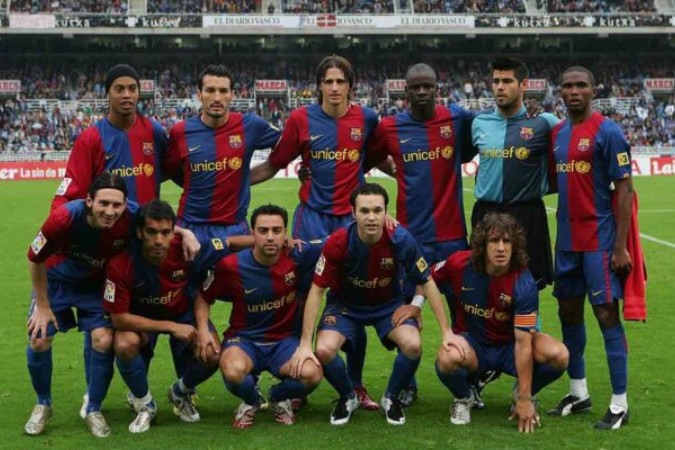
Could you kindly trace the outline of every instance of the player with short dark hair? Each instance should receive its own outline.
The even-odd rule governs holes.
[[[105,317],[101,301],[104,267],[108,258],[125,248],[133,235],[133,216],[127,205],[127,189],[123,177],[106,172],[98,176],[88,189],[86,199],[71,201],[53,210],[33,241],[28,252],[29,265],[34,296],[31,303],[28,322],[30,341],[27,351],[28,368],[34,388],[38,396],[38,402],[25,426],[25,432],[32,435],[41,434],[52,414],[51,380],[52,372],[52,341],[57,331],[65,332],[77,326],[79,330],[91,332],[92,341],[90,379],[88,385],[88,401],[85,412],[85,420],[93,435],[106,438],[110,433],[110,428],[101,412],[101,404],[105,397],[113,375],[112,328],[109,319]],[[73,310],[77,310],[77,320]]]
[[[103,305],[110,316],[115,330],[114,346],[118,368],[132,394],[132,403],[137,415],[128,430],[133,433],[141,433],[148,430],[156,415],[157,407],[149,390],[147,373],[149,360],[152,356],[159,334],[169,334],[182,344],[182,351],[174,353],[174,358],[179,357],[185,360],[179,365],[186,368],[181,377],[169,390],[169,398],[182,422],[195,422],[201,419],[192,399],[196,386],[210,377],[217,369],[217,353],[208,356],[206,365],[192,355],[196,339],[196,329],[194,325],[193,300],[208,268],[203,263],[203,258],[189,262],[185,260],[181,247],[182,236],[174,235],[175,213],[167,202],[154,200],[140,208],[136,222],[137,239],[123,252],[112,258],[108,263]],[[148,353],[147,358],[143,357],[142,353]],[[217,339],[214,327],[212,332]]]
[[[238,408],[233,421],[234,428],[246,428],[253,425],[255,416],[262,403],[256,388],[256,377],[265,369],[281,381],[269,391],[269,400],[277,422],[287,425],[295,424],[296,419],[290,399],[306,395],[315,389],[322,377],[321,366],[310,361],[303,365],[298,372],[291,374],[289,360],[298,346],[301,318],[301,304],[308,287],[307,274],[311,274],[320,252],[322,242],[309,242],[301,249],[286,249],[287,225],[287,211],[275,205],[266,205],[253,210],[252,223],[253,248],[229,255],[218,262],[214,271],[206,281],[195,303],[195,312],[199,337],[199,351],[202,359],[208,350],[218,351],[220,346],[207,327],[211,306],[217,298],[233,302],[230,318],[230,325],[224,333],[220,366],[227,389],[243,401]]]
[[[351,208],[349,201],[349,194],[365,181],[363,164],[368,147],[366,143],[377,125],[378,119],[375,111],[351,102],[351,90],[354,85],[354,73],[351,63],[341,56],[333,55],[323,58],[316,69],[316,78],[319,103],[296,109],[289,117],[280,140],[266,161],[252,169],[251,178],[253,184],[267,180],[298,157],[302,157],[302,164],[311,170],[311,180],[302,183],[299,193],[300,203],[294,213],[292,234],[294,238],[306,241],[324,237],[352,221]],[[378,408],[378,404],[371,399],[362,383],[361,377],[365,356],[366,335],[364,331],[360,337],[364,344],[356,346],[348,356],[350,370],[362,407],[372,410]]]
[[[623,295],[620,279],[632,270],[632,261],[627,249],[627,239],[632,210],[633,190],[630,146],[618,124],[593,111],[591,102],[596,91],[593,75],[585,67],[573,66],[564,71],[560,94],[567,107],[568,117],[553,130],[553,152],[551,169],[555,171],[558,191],[557,229],[554,296],[558,299],[558,312],[562,326],[563,341],[570,351],[569,377],[570,390],[557,407],[548,413],[562,416],[590,410],[591,401],[586,382],[584,355],[586,336],[584,320],[584,296],[588,296],[603,336],[610,374],[612,393],[610,405],[605,415],[595,426],[599,429],[611,430],[620,428],[629,421],[627,397],[627,348],[626,337],[619,314],[619,302]],[[617,207],[613,211],[611,198],[616,195]]]
[[[496,109],[493,113],[478,115],[472,126],[472,143],[479,155],[479,169],[476,177],[475,192],[476,199],[471,218],[474,228],[488,212],[503,212],[512,214],[524,228],[527,234],[527,251],[530,258],[529,268],[540,290],[553,282],[552,252],[546,210],[542,197],[550,191],[547,173],[549,155],[551,151],[551,130],[560,121],[553,115],[546,112],[530,118],[523,102],[530,71],[520,59],[502,57],[494,60],[491,66],[492,90],[496,100]]]
[[[517,385],[514,389],[512,415],[518,418],[520,432],[532,432],[539,421],[534,394],[560,377],[567,366],[568,352],[562,343],[539,331],[537,287],[527,267],[526,239],[524,229],[508,214],[489,213],[476,225],[471,240],[471,250],[458,252],[433,266],[431,275],[439,283],[448,283],[455,294],[456,347],[439,349],[436,369],[439,379],[452,393],[455,398],[451,408],[451,423],[461,425],[471,422],[470,411],[474,403],[467,380],[469,372],[496,370],[517,377]]]
[[[446,338],[450,332],[440,294],[429,274],[428,266],[412,236],[402,226],[390,231],[384,226],[387,207],[387,193],[380,185],[368,183],[358,188],[352,196],[355,222],[334,232],[328,239],[315,269],[314,280],[306,301],[302,335],[298,349],[292,360],[292,374],[298,374],[300,368],[308,359],[322,364],[325,377],[337,391],[340,397],[330,419],[331,425],[345,425],[359,405],[353,385],[347,373],[343,360],[338,354],[340,349],[352,345],[359,329],[367,325],[375,326],[380,340],[386,347],[399,349],[387,387],[380,403],[389,424],[398,425],[405,424],[405,416],[398,395],[409,383],[421,361],[421,340],[417,321],[403,318],[400,309],[405,303],[405,293],[401,285],[406,278],[422,286],[429,299],[434,313],[440,325],[444,345],[450,345]],[[312,351],[312,343],[319,306],[328,288],[327,303],[322,315],[316,340],[316,357]]]

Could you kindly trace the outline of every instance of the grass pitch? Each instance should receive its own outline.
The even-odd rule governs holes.
[[[0,348],[0,406],[0,448],[164,448],[365,448],[496,448],[500,449],[547,448],[669,448],[675,440],[675,382],[675,359],[667,353],[673,344],[670,291],[675,283],[673,259],[675,255],[675,177],[636,177],[635,184],[640,196],[640,222],[649,273],[649,317],[646,324],[625,323],[629,342],[629,400],[632,423],[617,432],[597,432],[591,427],[604,413],[611,393],[602,339],[589,306],[586,311],[588,320],[587,375],[595,409],[589,414],[561,419],[542,416],[544,426],[531,435],[518,435],[515,424],[506,420],[512,380],[506,375],[485,390],[486,410],[472,412],[472,425],[461,427],[449,424],[450,394],[435,377],[433,363],[438,344],[438,329],[429,308],[425,308],[424,353],[418,376],[421,398],[407,412],[407,424],[402,427],[389,427],[380,412],[359,411],[347,426],[336,428],[327,423],[335,393],[325,380],[298,416],[298,424],[289,428],[275,423],[271,413],[259,413],[251,430],[233,430],[230,425],[239,400],[227,392],[219,376],[215,376],[199,387],[201,423],[184,424],[172,412],[165,395],[174,375],[165,338],[160,343],[150,371],[150,385],[159,407],[158,422],[144,435],[132,435],[126,430],[133,417],[125,404],[126,387],[117,373],[103,408],[114,434],[107,440],[92,438],[78,413],[85,388],[82,357],[82,336],[75,332],[59,335],[55,340],[53,386],[54,414],[43,436],[29,437],[22,432],[35,400],[25,363],[26,331],[25,323],[30,289],[26,260],[27,248],[45,218],[58,182],[0,182],[1,227],[4,238],[0,258],[3,313],[0,320],[5,342]],[[394,354],[383,349],[371,331],[364,379],[373,398],[379,399],[386,385]],[[274,180],[253,188],[252,208],[268,201],[286,206],[291,214],[297,202],[297,180]],[[556,305],[549,288],[540,296],[544,331],[560,337]],[[540,393],[542,411],[553,407],[567,390],[566,376]],[[216,326],[222,332],[225,328],[230,307],[219,302],[213,309]],[[178,187],[164,184],[162,197],[177,206]],[[473,203],[472,180],[466,180],[465,209],[470,212]],[[392,180],[382,180],[392,194],[392,205],[396,189]],[[273,380],[264,375],[262,382],[264,393]],[[549,214],[550,229],[555,233],[555,219]],[[555,196],[545,201],[554,210]]]

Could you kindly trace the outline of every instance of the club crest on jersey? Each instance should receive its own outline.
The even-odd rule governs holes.
[[[33,253],[38,254],[41,250],[46,244],[47,240],[44,236],[41,231],[40,231],[36,237],[34,239],[31,244],[31,248],[33,252]]]
[[[154,152],[154,143],[152,142],[143,142],[142,149],[144,154],[148,156],[152,155]]]
[[[285,274],[284,279],[285,283],[289,286],[291,286],[295,283],[296,279],[296,275],[294,271],[288,272],[290,273]]]
[[[336,325],[336,316],[334,315],[325,315],[323,318],[323,324],[325,325],[332,326]]]
[[[504,293],[501,293],[499,297],[500,306],[505,308],[511,306],[512,302],[512,297]]]
[[[360,128],[351,128],[350,136],[352,141],[361,141],[362,139],[362,129]]]
[[[416,265],[420,272],[424,272],[428,267],[428,265],[424,257],[421,257],[417,260]]]
[[[171,275],[171,280],[175,282],[181,281],[185,279],[186,277],[185,271],[182,269],[174,271],[173,271]]]
[[[224,245],[221,239],[217,238],[212,238],[211,241],[213,246],[216,251],[219,251],[224,250]]]
[[[381,258],[381,268],[384,270],[390,270],[394,269],[395,264],[394,259],[393,257],[389,257],[385,258]]]
[[[533,128],[529,127],[521,127],[520,133],[520,137],[524,140],[531,140],[534,136],[534,132]]]
[[[318,260],[316,265],[315,268],[315,274],[320,275],[318,276],[322,275],[325,267],[325,263],[326,261],[324,255],[322,254]]]
[[[241,147],[243,143],[242,139],[240,135],[233,135],[229,136],[229,143],[230,147],[235,148],[239,148]]]
[[[449,124],[445,126],[441,126],[439,130],[440,136],[445,139],[449,139],[452,135],[452,128]]]
[[[590,138],[580,138],[578,143],[577,148],[580,152],[584,152],[590,149]]]
[[[115,283],[109,280],[106,280],[106,284],[104,292],[104,300],[109,301],[107,302],[114,303],[115,301],[115,292],[116,288]]]

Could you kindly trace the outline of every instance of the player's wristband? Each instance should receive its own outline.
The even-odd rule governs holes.
[[[410,304],[413,306],[418,306],[421,310],[425,302],[425,297],[421,295],[415,295],[412,300]]]

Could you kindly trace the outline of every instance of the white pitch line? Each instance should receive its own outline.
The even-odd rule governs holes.
[[[673,243],[666,241],[647,235],[643,233],[640,233],[640,237],[647,240],[666,246],[675,249],[675,243]]]

